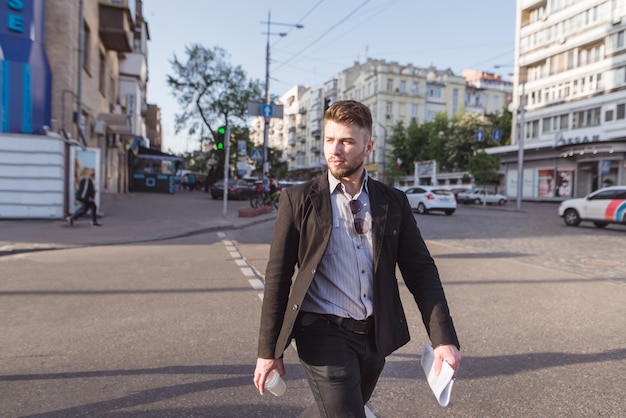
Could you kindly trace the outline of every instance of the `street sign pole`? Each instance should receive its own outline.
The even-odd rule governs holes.
[[[225,154],[224,155],[224,165],[223,188],[223,216],[225,219],[227,214],[228,188],[229,166],[230,142],[230,126],[227,125],[224,137],[225,146],[224,147]]]

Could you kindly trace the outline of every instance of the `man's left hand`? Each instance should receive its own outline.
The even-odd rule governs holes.
[[[453,369],[456,374],[460,366],[461,360],[461,355],[459,350],[455,345],[449,344],[451,345],[440,345],[434,349],[434,353],[435,375],[438,376],[441,371],[443,361],[447,362]]]

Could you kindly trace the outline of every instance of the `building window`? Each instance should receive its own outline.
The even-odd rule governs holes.
[[[565,130],[569,128],[569,116],[568,114],[564,114],[559,117],[559,129],[561,130]]]
[[[605,113],[605,121],[608,122],[612,121],[613,119],[613,110],[607,110]]]
[[[542,121],[542,133],[548,133],[552,131],[552,118],[544,118]]]
[[[412,94],[414,95],[418,95],[419,93],[419,83],[417,82],[413,82],[412,87]]]
[[[458,88],[454,88],[453,90],[452,105],[452,114],[455,115],[458,113],[459,89],[458,91]]]
[[[619,120],[624,119],[625,115],[625,104],[618,104],[616,108],[616,120]]]
[[[90,57],[91,33],[89,27],[85,21],[84,26],[84,36],[82,48],[83,48],[83,67],[89,74],[90,70]]]
[[[416,104],[412,104],[411,113],[412,118],[417,119],[418,111],[418,105]]]
[[[391,92],[392,90],[393,92],[393,79],[389,78],[388,80],[387,78],[387,91]]]
[[[406,81],[402,80],[401,82],[400,80],[400,93],[406,93]]]
[[[431,85],[430,84],[427,88],[427,97],[437,98],[441,98],[442,96],[442,90],[441,86]]]
[[[100,60],[99,65],[99,91],[100,91],[102,95],[106,95],[105,91],[106,87],[106,61],[105,56],[101,51],[99,56]]]

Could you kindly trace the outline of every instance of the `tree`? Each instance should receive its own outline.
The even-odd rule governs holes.
[[[200,130],[202,126],[206,126],[214,140],[216,136],[216,131],[219,126],[231,126],[231,138],[235,140],[245,139],[249,142],[248,129],[242,130],[235,125],[238,120],[245,124],[247,113],[247,105],[250,100],[262,100],[263,95],[261,85],[258,80],[249,80],[244,70],[239,66],[232,66],[227,59],[227,54],[225,50],[217,46],[212,49],[208,49],[198,44],[192,44],[185,49],[187,59],[184,63],[175,56],[170,62],[173,70],[173,75],[167,75],[167,81],[173,95],[183,110],[175,116],[175,128],[176,134],[186,128],[189,135],[193,135]],[[247,134],[247,138],[243,138],[234,131]],[[224,160],[223,153],[219,163],[223,168]],[[238,148],[231,145],[231,150]]]
[[[474,178],[475,185],[483,186],[497,181],[498,179],[497,172],[500,165],[500,159],[483,151],[479,151],[469,159],[468,165],[468,169]]]

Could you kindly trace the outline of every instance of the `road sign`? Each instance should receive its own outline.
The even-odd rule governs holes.
[[[502,131],[500,130],[493,130],[492,133],[492,137],[494,141],[501,141],[502,137]]]
[[[251,156],[250,158],[254,161],[258,162],[262,162],[263,160],[263,150],[261,149],[252,149],[251,152]]]
[[[248,103],[248,112],[249,116],[261,116],[273,118],[283,118],[283,105],[269,104],[265,104],[260,102],[250,101]]]
[[[272,117],[273,112],[273,108],[271,104],[264,104],[261,106],[261,110],[262,116],[268,117]]]
[[[482,130],[477,130],[476,133],[476,142],[483,142],[485,137],[484,131]]]

